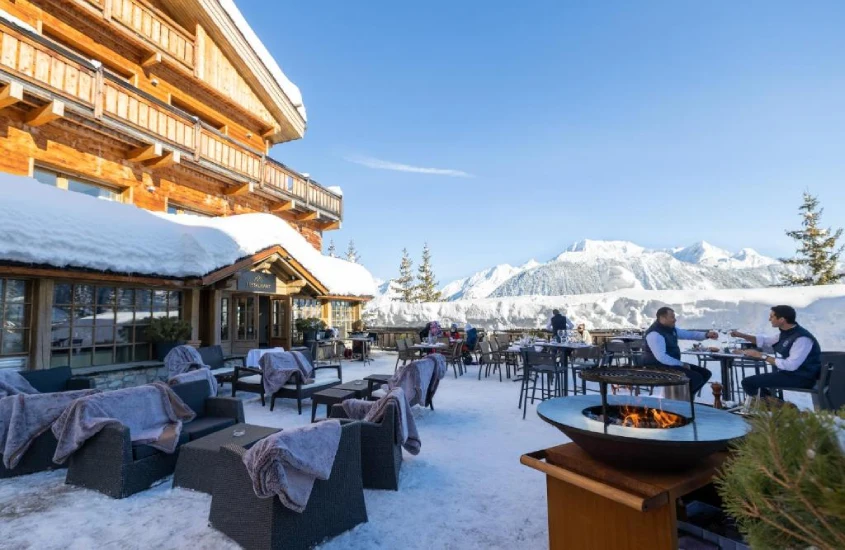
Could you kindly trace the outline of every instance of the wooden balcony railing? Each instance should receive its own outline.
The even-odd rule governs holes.
[[[195,54],[195,38],[172,22],[165,16],[137,0],[111,0],[111,17],[116,21],[167,53],[190,69],[194,68]],[[105,7],[104,3],[98,7]]]
[[[50,93],[39,92],[39,96],[52,95],[69,100],[78,106],[75,112],[98,119],[104,117],[125,125],[137,133],[146,134],[150,143],[162,142],[233,173],[233,178],[263,183],[281,196],[296,200],[297,206],[321,211],[340,220],[342,216],[342,198],[269,157],[261,154],[208,126],[189,114],[136,88],[124,80],[46,38],[0,21],[0,75],[6,73],[2,83],[15,79],[27,82]]]

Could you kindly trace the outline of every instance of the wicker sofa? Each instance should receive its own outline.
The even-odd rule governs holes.
[[[303,549],[310,548],[327,538],[336,536],[367,520],[360,465],[361,425],[356,422],[343,422],[340,442],[329,479],[315,481],[307,506],[302,513],[296,513],[283,506],[277,497],[261,499],[255,495],[251,479],[242,460],[246,449],[236,445],[227,445],[221,448],[209,518],[210,524],[246,549]]]
[[[28,474],[58,468],[62,468],[66,466],[53,463],[52,458],[56,448],[57,442],[51,431],[47,431],[36,438],[19,463],[14,469],[9,470],[2,464],[2,453],[0,453],[0,479]],[[95,388],[94,378],[82,377],[73,377],[70,367],[58,367],[50,369],[31,371],[26,371],[19,373],[36,389],[42,393],[55,393],[59,392]]]
[[[398,420],[398,412],[395,405],[391,404],[387,407],[384,418],[378,423],[360,421],[361,429],[361,463],[363,484],[365,488],[374,489],[399,490],[399,475],[403,459],[401,443],[396,436],[395,424]],[[333,405],[331,412],[331,418],[348,419],[342,405]]]
[[[127,427],[120,425],[109,425],[87,441],[81,448],[70,457],[66,483],[95,490],[114,498],[124,498],[149,488],[153,483],[173,473],[178,455],[178,450],[172,454],[166,454],[146,444],[133,444]],[[243,403],[236,399],[216,397],[210,397],[210,386],[205,379],[173,386],[173,390],[197,415],[193,421],[183,424],[179,444],[185,443],[244,421]]]

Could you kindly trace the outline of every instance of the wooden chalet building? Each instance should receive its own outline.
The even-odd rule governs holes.
[[[146,339],[143,323],[156,315],[175,315],[191,321],[195,338],[205,345],[222,344],[226,352],[241,352],[264,345],[291,346],[295,317],[318,317],[347,331],[371,292],[346,293],[320,279],[320,270],[308,270],[295,251],[301,238],[319,252],[324,231],[340,228],[344,201],[338,188],[326,188],[268,156],[271,146],[304,137],[306,118],[299,91],[284,75],[230,1],[218,0],[0,0],[0,172],[28,178],[15,178],[14,195],[52,186],[50,193],[84,194],[154,212],[188,216],[219,217],[255,213],[269,214],[295,228],[294,236],[206,272],[177,277],[151,268],[130,273],[108,266],[97,269],[70,254],[62,261],[26,261],[18,253],[0,254],[0,311],[4,317],[0,340],[0,366],[37,369],[66,365],[85,373],[154,371],[152,346]],[[120,241],[122,229],[118,219],[112,238]],[[120,213],[138,210],[129,206],[120,206]],[[90,252],[85,242],[78,249]]]

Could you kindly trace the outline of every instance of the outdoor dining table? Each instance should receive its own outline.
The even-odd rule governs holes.
[[[353,336],[351,337],[347,338],[353,342],[362,342],[362,352],[360,361],[366,363],[370,362],[370,359],[368,355],[368,344],[372,343],[373,339],[368,336]]]
[[[532,349],[536,346],[547,348],[552,348],[562,350],[562,365],[564,376],[567,376],[569,365],[569,356],[577,349],[586,349],[596,347],[589,344],[564,342],[562,343],[556,342],[534,341],[533,343],[522,345],[512,346],[506,351],[514,353],[519,352],[523,349],[527,348]]]
[[[761,358],[754,358],[739,354],[720,352],[714,352],[706,350],[686,350],[683,354],[705,357],[709,357],[720,360],[720,371],[722,386],[722,398],[727,401],[732,400],[732,388],[729,382],[730,378],[730,373],[736,359],[740,359],[762,364],[766,364],[765,360]]]

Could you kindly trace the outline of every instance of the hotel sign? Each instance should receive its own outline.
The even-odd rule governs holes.
[[[257,272],[241,272],[238,277],[237,290],[258,293],[277,294],[277,280],[274,275]]]

